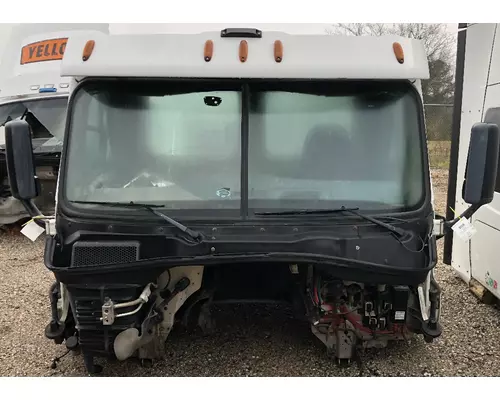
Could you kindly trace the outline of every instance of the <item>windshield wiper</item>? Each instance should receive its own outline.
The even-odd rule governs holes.
[[[377,225],[387,229],[401,238],[411,233],[408,231],[397,227],[391,224],[386,223],[380,220],[358,212],[359,208],[352,208],[342,207],[337,209],[307,209],[293,210],[270,212],[258,212],[254,214],[257,215],[270,216],[274,215],[278,216],[283,215],[311,215],[315,214],[319,215],[326,214],[331,214],[343,212],[347,212],[369,221]]]
[[[159,205],[140,203],[131,202],[127,203],[115,202],[108,202],[86,201],[72,201],[73,203],[84,204],[92,204],[109,206],[114,207],[137,208],[145,209],[156,215],[160,217],[183,232],[187,234],[192,238],[196,240],[201,239],[201,233],[197,231],[191,229],[155,209],[156,208],[163,208],[165,205]]]

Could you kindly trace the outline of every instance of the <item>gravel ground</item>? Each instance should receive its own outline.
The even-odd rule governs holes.
[[[436,272],[437,279],[443,290],[443,302],[442,321],[445,333],[431,345],[419,338],[407,343],[397,343],[386,349],[371,351],[361,356],[361,360],[348,368],[339,368],[327,356],[324,348],[310,331],[308,325],[291,318],[288,310],[280,307],[224,307],[216,311],[218,333],[209,337],[184,335],[174,330],[169,339],[170,353],[167,361],[159,362],[148,368],[143,367],[136,361],[108,364],[104,363],[104,375],[131,376],[394,376],[498,376],[500,371],[500,313],[497,308],[479,303],[462,281],[455,277],[450,267],[439,263]],[[81,356],[69,355],[62,359],[54,371],[50,367],[53,358],[64,353],[65,347],[55,345],[44,337],[43,331],[50,314],[47,292],[53,278],[43,264],[43,240],[39,239],[35,244],[20,235],[4,233],[0,236],[0,328],[0,376],[78,376],[85,375]],[[444,171],[433,171],[437,209],[444,213],[447,175]]]

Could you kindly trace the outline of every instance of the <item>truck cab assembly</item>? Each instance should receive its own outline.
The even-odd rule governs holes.
[[[55,218],[42,217],[32,201],[37,194],[29,123],[15,120],[6,124],[7,167],[14,197],[23,203],[35,222],[46,229],[45,264],[57,280],[51,291],[52,318],[45,331],[47,337],[72,348],[79,343],[88,372],[99,372],[96,357],[152,360],[166,357],[169,335],[176,323],[199,327],[208,334],[215,328],[210,306],[222,302],[285,302],[310,323],[312,332],[338,361],[353,359],[358,348],[385,347],[390,342],[421,334],[428,343],[440,336],[441,291],[432,274],[437,261],[436,240],[448,234],[454,225],[491,201],[498,157],[498,126],[481,122],[473,127],[462,197],[470,205],[457,219],[447,220],[434,214],[420,82],[430,74],[422,42],[400,37],[354,37],[302,35],[229,28],[221,31],[190,35],[106,35],[94,31],[70,37],[62,60],[61,75],[74,80],[68,105]]]

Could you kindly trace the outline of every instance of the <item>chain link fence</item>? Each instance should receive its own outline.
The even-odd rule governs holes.
[[[453,104],[425,104],[424,107],[425,113],[427,134],[429,150],[429,155],[431,168],[440,169],[447,169],[449,165],[452,127]]]

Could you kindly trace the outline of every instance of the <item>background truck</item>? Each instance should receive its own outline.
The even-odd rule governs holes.
[[[492,200],[498,160],[499,132],[496,124],[473,125],[462,197],[470,205],[457,218],[445,220],[434,213],[420,81],[429,77],[427,58],[421,41],[396,36],[360,37],[317,35],[291,35],[254,29],[230,29],[191,35],[107,35],[94,32],[73,36],[68,42],[60,72],[72,80],[58,184],[56,217],[43,219],[33,203],[37,193],[29,121],[9,121],[6,126],[7,165],[13,196],[21,201],[34,218],[28,229],[47,233],[44,263],[56,278],[51,294],[52,317],[44,332],[47,337],[72,349],[80,347],[88,372],[99,372],[95,357],[158,359],[168,355],[168,336],[178,323],[210,332],[214,327],[210,307],[219,302],[288,302],[299,317],[307,319],[313,333],[339,361],[351,360],[359,348],[384,347],[391,341],[422,335],[428,343],[440,336],[440,289],[432,274],[437,261],[436,240],[457,227],[467,234],[469,216]]]
[[[39,196],[33,200],[42,212],[50,216],[54,213],[56,184],[61,152],[70,80],[60,76],[60,66],[68,38],[79,30],[91,29],[102,32],[108,32],[108,24],[71,24],[19,24],[13,27],[6,47],[1,58],[0,71],[0,225],[11,224],[29,216],[23,205],[12,196],[7,174],[4,134],[5,124],[11,120],[24,119],[30,124],[33,136],[32,140],[35,157],[36,174],[39,180],[40,188]]]
[[[458,35],[456,84],[451,155],[450,164],[447,209],[447,217],[452,218],[455,213],[459,214],[469,206],[462,198],[462,183],[465,178],[471,127],[478,121],[500,125],[500,24],[488,23],[464,23],[459,26],[460,31]],[[500,257],[500,249],[496,250],[500,239],[500,175],[496,175],[495,188],[492,202],[477,211],[471,219],[476,232],[469,240],[463,240],[456,234],[448,236],[445,241],[444,261],[452,266],[461,278],[470,285],[481,298],[485,290],[500,299],[500,265],[498,261]]]

